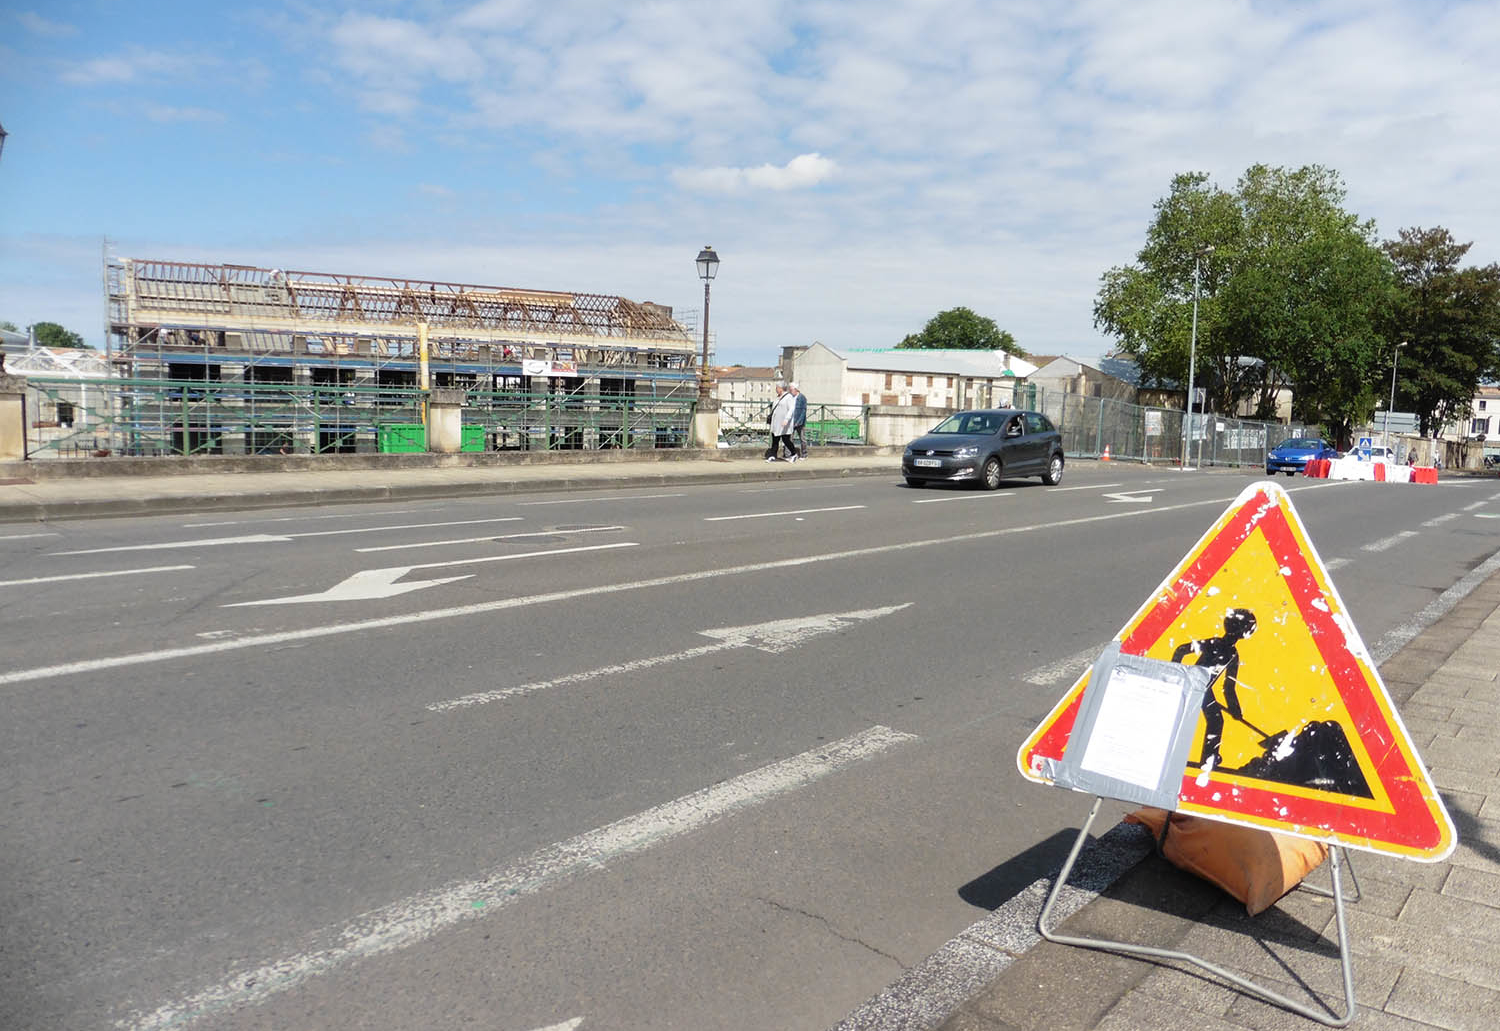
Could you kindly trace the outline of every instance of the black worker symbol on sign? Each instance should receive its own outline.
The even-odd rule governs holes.
[[[1254,613],[1244,608],[1228,608],[1223,616],[1223,634],[1182,644],[1173,651],[1172,661],[1185,664],[1191,655],[1194,665],[1212,668],[1212,675],[1201,703],[1205,734],[1199,759],[1189,765],[1265,780],[1369,798],[1373,796],[1341,724],[1334,720],[1310,721],[1293,734],[1289,729],[1268,734],[1245,716],[1239,694],[1242,686],[1239,643],[1253,636],[1258,625]],[[1258,735],[1261,752],[1236,768],[1223,765],[1222,750],[1226,713]]]

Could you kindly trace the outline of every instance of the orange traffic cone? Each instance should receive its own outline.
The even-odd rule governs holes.
[[[1111,459],[1109,444],[1106,443],[1103,453],[1100,458],[1100,461],[1110,461]]]

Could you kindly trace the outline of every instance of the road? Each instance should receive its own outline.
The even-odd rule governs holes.
[[[1013,766],[1016,746],[1252,477],[1100,465],[1072,469],[1060,489],[1017,480],[996,493],[904,488],[897,477],[642,489],[0,527],[0,758],[6,802],[0,845],[0,1026],[8,1028],[695,1028],[826,1028],[1059,862],[1091,799],[1023,782]],[[1452,587],[1500,560],[1495,481],[1454,480],[1427,487],[1282,479],[1365,642],[1382,659],[1434,617]]]

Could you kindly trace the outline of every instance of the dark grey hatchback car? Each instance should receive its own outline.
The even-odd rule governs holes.
[[[903,453],[902,472],[907,484],[916,488],[929,483],[976,483],[989,491],[997,489],[1005,478],[1040,476],[1044,483],[1055,486],[1062,481],[1064,457],[1060,434],[1047,417],[1037,412],[1011,409],[961,411],[943,420],[927,434],[911,442]]]

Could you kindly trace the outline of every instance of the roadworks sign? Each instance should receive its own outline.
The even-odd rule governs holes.
[[[1161,670],[1161,662],[1207,667],[1206,688],[1193,687],[1176,752],[1163,751],[1163,762],[1187,754],[1175,805],[1179,811],[1350,847],[1435,862],[1448,855],[1457,843],[1453,825],[1355,627],[1283,489],[1263,481],[1244,490],[1117,635],[1118,654],[1081,676],[1018,752],[1018,767],[1029,780],[1080,788],[1067,771],[1110,768],[1108,749],[1119,752],[1117,769],[1135,770],[1142,758],[1130,748],[1137,723],[1152,741],[1142,707],[1153,697],[1138,671],[1107,703],[1095,692],[1085,710],[1088,739],[1067,750],[1092,676],[1107,677],[1120,656],[1156,660],[1136,666]]]

